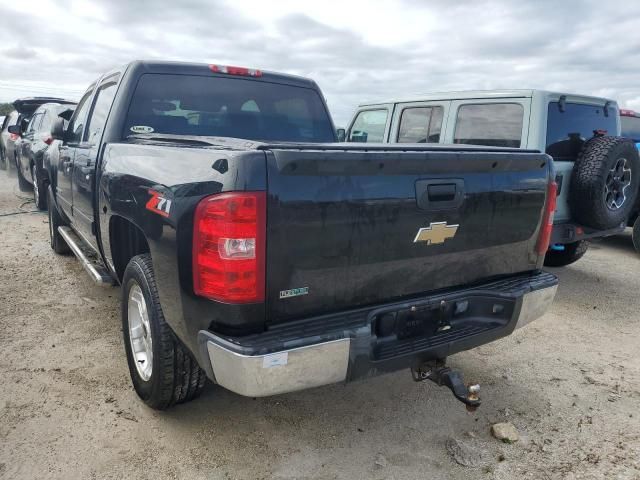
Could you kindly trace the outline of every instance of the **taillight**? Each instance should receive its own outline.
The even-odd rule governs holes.
[[[209,67],[212,72],[233,75],[245,76],[260,77],[262,76],[262,71],[255,69],[251,69],[244,67],[233,66],[217,65],[209,65]]]
[[[194,222],[193,255],[193,274],[194,290],[197,295],[228,303],[252,303],[264,301],[265,277],[266,196],[265,192],[228,192],[204,198],[196,207]]]
[[[47,145],[51,145],[53,141],[53,138],[50,136],[46,136],[43,138],[43,142]]]
[[[545,255],[548,249],[551,238],[553,228],[554,214],[556,209],[557,197],[557,186],[556,182],[549,182],[547,190],[547,198],[544,211],[542,224],[540,230],[536,246],[536,252],[540,255]]]
[[[11,133],[10,136],[10,140],[15,141],[19,139],[21,137],[17,134],[15,134]]]

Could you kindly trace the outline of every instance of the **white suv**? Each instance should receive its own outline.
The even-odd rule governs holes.
[[[344,134],[348,142],[476,144],[538,150],[549,154],[554,160],[558,190],[552,245],[547,255],[546,264],[552,266],[566,265],[575,262],[586,252],[588,238],[617,234],[624,228],[636,198],[640,181],[640,161],[634,143],[619,136],[621,131],[618,104],[610,99],[538,90],[497,90],[435,93],[409,99],[397,99],[380,103],[368,103],[360,105]]]

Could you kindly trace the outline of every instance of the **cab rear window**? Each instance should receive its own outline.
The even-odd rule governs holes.
[[[575,161],[584,143],[598,133],[615,136],[619,134],[617,121],[618,111],[615,106],[610,106],[605,114],[603,106],[598,106],[566,102],[561,109],[558,102],[549,102],[548,109],[546,147],[546,152],[557,161]]]
[[[469,104],[460,106],[458,110],[454,138],[454,144],[465,144],[520,148],[521,142],[524,110],[522,105],[513,103],[490,103],[488,104]]]
[[[139,133],[158,133],[184,135],[233,137],[253,140],[315,142],[333,142],[334,136],[331,121],[318,93],[312,89],[282,84],[238,78],[227,78],[190,75],[146,74],[141,76],[133,96],[127,116],[123,136]]]

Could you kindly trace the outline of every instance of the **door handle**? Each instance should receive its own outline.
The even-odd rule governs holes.
[[[417,181],[415,186],[416,192],[416,199],[418,207],[423,210],[446,210],[458,208],[463,202],[465,197],[464,190],[464,179],[426,179]]]

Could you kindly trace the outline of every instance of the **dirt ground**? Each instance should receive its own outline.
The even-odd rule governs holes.
[[[451,364],[462,369],[467,379],[481,383],[484,405],[472,415],[446,390],[427,383],[413,383],[408,370],[360,382],[262,399],[243,398],[209,384],[201,398],[163,413],[150,410],[137,398],[130,384],[123,347],[119,309],[119,289],[95,287],[74,257],[57,257],[49,247],[45,213],[5,214],[33,210],[33,205],[18,197],[16,177],[0,170],[0,479],[178,478],[183,479],[571,479],[640,479],[640,274],[640,257],[634,253],[628,233],[593,245],[583,260],[568,268],[555,270],[561,282],[553,309],[545,317],[505,339],[449,359]],[[490,435],[491,424],[504,421],[513,423],[520,433],[520,441],[505,445]],[[474,466],[462,466],[454,460],[452,442],[463,448],[456,458]]]

